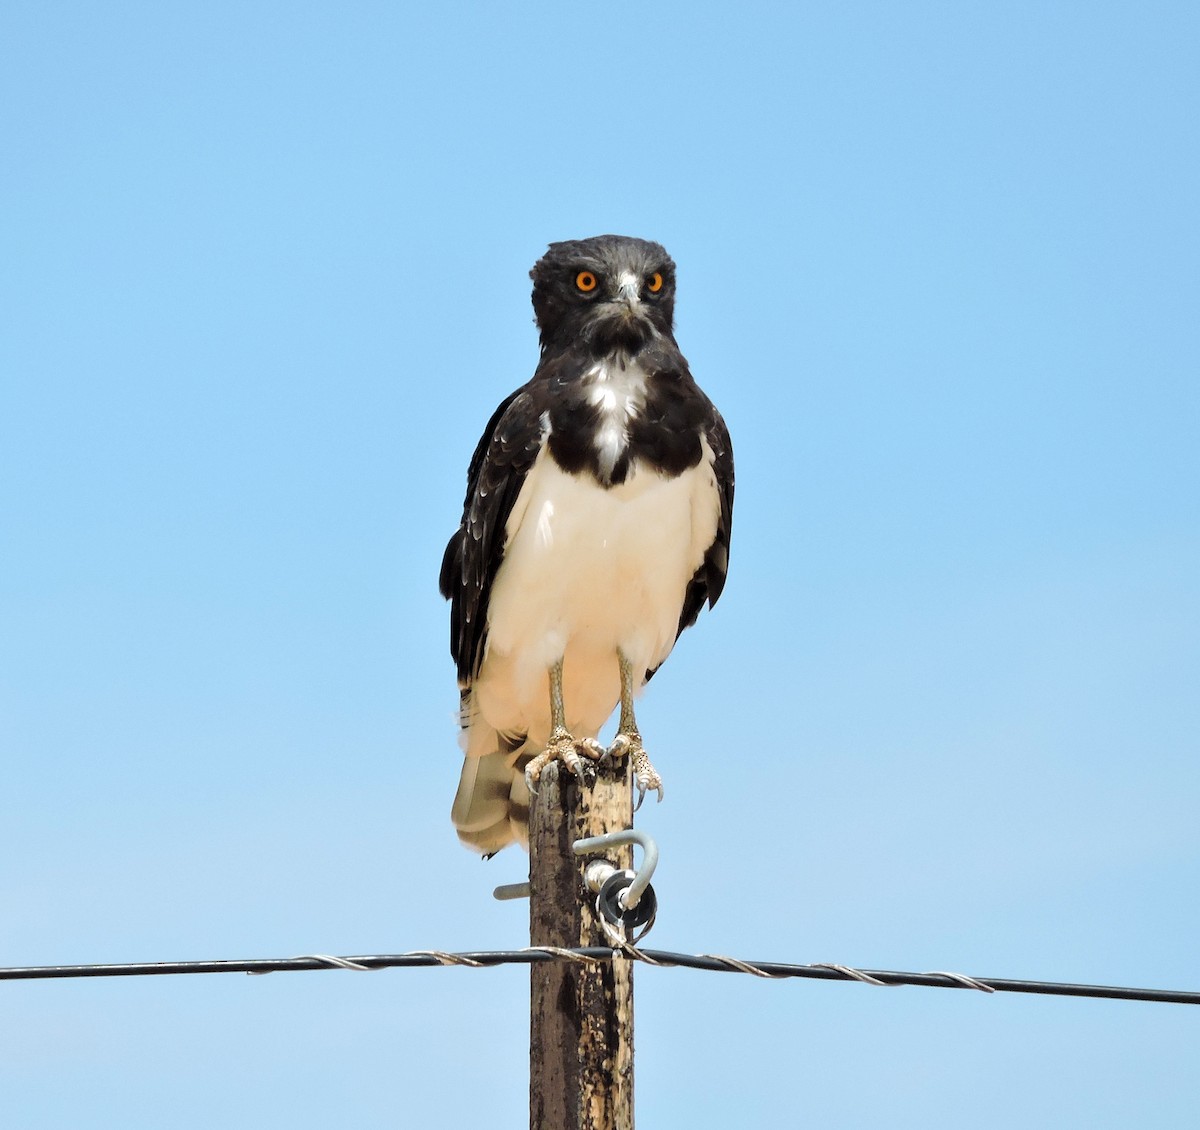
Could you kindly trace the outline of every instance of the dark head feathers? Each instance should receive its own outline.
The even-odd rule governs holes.
[[[620,349],[634,354],[657,335],[672,337],[675,286],[675,263],[659,243],[615,235],[601,235],[593,238],[552,243],[530,272],[533,283],[532,299],[543,350],[581,345],[598,356]],[[595,283],[589,291],[581,288],[578,281],[587,273]]]

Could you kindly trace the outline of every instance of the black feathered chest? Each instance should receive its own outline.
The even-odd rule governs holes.
[[[533,383],[546,396],[542,422],[547,427],[549,452],[559,466],[571,473],[588,472],[605,487],[623,484],[635,463],[672,478],[697,465],[702,457],[701,438],[711,407],[694,383],[681,356],[673,366],[658,350],[631,357],[619,352],[599,359],[574,357],[552,367]]]

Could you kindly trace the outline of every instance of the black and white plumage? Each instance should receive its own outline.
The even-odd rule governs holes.
[[[489,854],[514,841],[526,842],[530,788],[547,759],[557,756],[578,772],[580,759],[605,753],[595,736],[620,702],[621,720],[610,754],[631,756],[639,789],[662,788],[638,735],[631,702],[705,604],[715,605],[726,580],[735,478],[730,440],[722,417],[694,381],[672,334],[676,267],[660,244],[630,238],[604,236],[552,244],[530,273],[542,355],[532,379],[500,404],[485,429],[470,463],[462,522],[445,549],[440,590],[451,602],[451,649],[459,675],[464,765],[451,816],[462,841]]]

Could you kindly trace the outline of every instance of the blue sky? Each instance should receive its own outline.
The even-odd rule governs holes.
[[[479,429],[537,360],[526,273],[549,241],[614,231],[663,241],[679,264],[678,340],[733,431],[739,480],[730,582],[719,607],[685,637],[638,710],[668,797],[638,818],[660,844],[658,947],[766,959],[1195,989],[1200,867],[1200,533],[1200,156],[1200,17],[1184,4],[647,5],[8,4],[0,21],[0,907],[0,965],[519,947],[527,939],[524,907],[491,901],[491,886],[522,878],[527,858],[511,850],[485,865],[458,846],[447,818],[457,776],[454,676],[436,575]],[[6,1126],[521,1126],[527,1107],[527,975],[516,968],[6,984],[0,992],[0,1117]],[[637,970],[637,1109],[642,1124],[942,1127],[1192,1125],[1200,1014],[1179,1006],[996,996]]]

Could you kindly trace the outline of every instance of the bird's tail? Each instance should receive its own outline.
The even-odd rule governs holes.
[[[532,755],[523,741],[511,749],[499,734],[493,752],[465,757],[451,816],[460,840],[469,847],[486,855],[490,855],[517,841],[527,848],[530,799],[524,776],[524,769]]]

